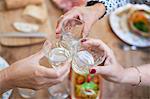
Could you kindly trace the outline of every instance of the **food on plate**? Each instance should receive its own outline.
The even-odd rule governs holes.
[[[42,6],[32,5],[28,5],[23,12],[23,15],[26,16],[27,16],[31,17],[41,23],[45,22],[46,21],[48,17],[46,8],[45,8]]]
[[[34,4],[40,4],[44,1],[42,0],[5,0],[7,8],[10,9],[19,8],[27,6],[25,5]]]
[[[128,18],[128,22],[130,30],[134,33],[138,34],[144,37],[150,37],[150,12],[142,10],[135,10],[131,12]]]
[[[39,30],[39,26],[36,24],[27,23],[23,22],[15,22],[14,21],[13,26],[17,31],[22,32],[28,32],[26,33],[31,32],[37,32]]]

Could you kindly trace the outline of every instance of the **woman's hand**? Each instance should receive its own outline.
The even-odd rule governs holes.
[[[87,47],[94,47],[98,49],[100,51],[104,51],[102,52],[106,53],[106,58],[104,62],[104,66],[99,66],[93,67],[90,69],[90,73],[93,74],[101,74],[105,79],[110,81],[115,82],[121,83],[124,72],[125,69],[117,62],[113,52],[109,47],[100,40],[96,39],[82,39],[81,42],[82,46]]]
[[[93,25],[105,12],[105,6],[103,4],[99,3],[97,4],[93,5],[95,6],[83,7],[84,6],[80,7],[75,7],[62,16],[58,23],[56,30],[56,36],[58,39],[61,35],[61,31],[62,25],[64,21],[68,20],[68,21],[73,18],[77,18],[83,21],[84,23],[84,27],[82,32],[82,36],[85,37],[87,36],[90,30]]]
[[[69,61],[67,62],[62,66],[58,68],[57,67],[58,71],[52,68],[48,68],[40,65],[39,62],[42,57],[44,57],[44,54],[42,50],[38,52],[37,53],[26,58],[16,62],[17,63],[14,63],[8,68],[0,72],[0,86],[1,92],[2,89],[6,91],[8,89],[17,87],[26,88],[35,89],[35,90],[54,85],[63,81],[63,80],[68,74],[70,70],[70,63]]]

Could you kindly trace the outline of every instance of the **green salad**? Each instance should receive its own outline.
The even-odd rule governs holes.
[[[134,23],[134,27],[143,32],[148,33],[149,32],[149,28],[143,21],[139,21]]]

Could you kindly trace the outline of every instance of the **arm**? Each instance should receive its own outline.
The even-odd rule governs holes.
[[[88,6],[84,6],[74,7],[74,8],[70,10],[62,16],[61,17],[59,21],[58,22],[56,29],[56,38],[60,38],[61,36],[61,31],[62,25],[65,20],[71,20],[73,18],[77,18],[83,21],[84,23],[84,25],[82,33],[83,38],[88,36],[89,33],[91,29],[94,24],[95,23],[107,13],[111,12],[112,11],[118,7],[122,6],[128,3],[128,0],[109,0],[111,1],[107,0],[88,0],[87,5]]]
[[[140,73],[137,71],[137,69],[133,68],[128,68],[124,70],[123,77],[120,83],[134,84],[138,84],[140,79],[140,76],[141,76],[141,81],[140,85],[143,85],[150,86],[150,78],[149,80],[150,74],[150,64],[146,64],[148,65],[144,65],[137,67],[139,69]],[[138,74],[142,74],[140,75]]]
[[[0,72],[0,94],[1,94],[6,91],[12,88],[16,88],[18,87],[23,88],[27,88],[37,90],[43,88],[52,86],[61,82],[62,82],[65,77],[69,74],[70,68],[70,64],[69,60],[57,69],[58,71],[52,68],[48,68],[44,66],[40,65],[39,61],[43,58],[45,54],[44,55],[43,49],[35,54],[23,59],[18,61],[15,63],[14,63],[9,67],[1,71]],[[44,47],[50,46],[51,48],[51,44],[48,42],[47,41],[44,45]]]
[[[150,74],[150,64],[139,66],[137,68],[133,67],[129,68],[125,68],[119,64],[119,63],[116,59],[112,50],[105,44],[100,40],[94,39],[85,39],[80,41],[85,41],[81,43],[83,46],[90,48],[88,47],[97,47],[97,50],[102,51],[104,51],[106,54],[106,58],[104,62],[104,65],[102,66],[96,66],[91,68],[89,72],[92,74],[98,74],[102,75],[105,79],[112,82],[126,84],[137,85],[141,85],[150,86],[150,78],[149,80]],[[141,83],[140,81],[141,79]]]
[[[9,82],[7,80],[7,75],[5,75],[6,73],[4,72],[7,72],[7,69],[3,69],[5,70],[0,71],[0,95],[4,92],[12,88],[13,87],[8,84]],[[7,85],[6,87],[6,83],[7,81]]]
[[[73,8],[69,11],[60,17],[60,20],[58,20],[58,23],[56,27],[56,37],[59,38],[61,37],[61,32],[62,26],[64,21],[68,20],[68,21],[72,19],[72,18],[76,18],[82,20],[84,22],[84,26],[82,32],[82,36],[84,37],[88,36],[89,31],[90,33],[91,28],[95,22],[96,23],[99,19],[100,17],[104,15],[106,9],[104,5],[101,3],[97,3],[97,4],[90,6],[85,6],[75,7]]]

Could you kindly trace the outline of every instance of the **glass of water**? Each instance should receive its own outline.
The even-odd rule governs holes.
[[[47,43],[45,43],[43,47],[45,55],[52,67],[57,70],[58,67],[61,66],[67,61],[71,58],[71,55],[69,50],[63,47],[60,47],[56,45],[52,46]]]
[[[27,99],[32,98],[36,95],[36,91],[31,89],[22,88],[18,88],[19,93],[23,98]]]
[[[61,33],[61,35],[62,33],[61,38],[58,42],[58,46],[61,47],[65,48],[69,50],[72,56],[73,56],[76,51],[77,45],[77,44],[82,37],[82,31],[84,24],[84,22],[76,18],[74,18],[64,21],[62,26]]]
[[[69,97],[71,93],[70,92],[70,84],[69,86],[70,83],[68,79],[69,78],[65,78],[65,80],[63,82],[56,85],[52,86],[48,88],[48,91],[50,95],[50,99],[71,99]]]
[[[106,55],[104,51],[102,49],[101,51],[97,48],[92,46],[90,47],[84,47],[80,44],[82,43],[79,43],[77,49],[77,51],[74,56],[72,62],[72,67],[73,71],[77,73],[77,74],[84,75],[87,79],[87,81],[82,84],[81,85],[79,89],[81,90],[81,93],[83,93],[88,96],[93,96],[97,95],[98,91],[97,93],[99,86],[98,88],[98,84],[97,84],[91,79],[96,75],[90,74],[89,75],[89,71],[92,66],[96,66],[102,64],[104,61],[106,57]]]
[[[61,66],[69,59],[73,59],[71,58],[75,55],[73,54],[76,53],[77,49],[76,50],[80,37],[81,39],[81,34],[83,26],[83,22],[77,19],[74,18],[63,22],[63,24],[61,32],[62,35],[60,40],[57,42],[56,43],[54,47],[50,48],[50,44],[49,46],[45,45],[44,44],[44,49],[45,55],[48,59],[50,63],[55,70],[59,72],[57,68],[60,66]],[[68,98],[64,98],[68,96],[66,92],[66,90],[67,86],[64,86],[64,83],[60,83],[60,84],[53,86],[48,89],[50,94],[52,95],[52,99],[66,99]],[[64,80],[67,81],[67,79]]]
[[[45,55],[52,67],[53,68],[57,71],[55,72],[59,72],[59,68],[58,70],[59,67],[65,65],[63,64],[71,58],[71,56],[70,51],[64,47],[60,47],[56,45],[55,44],[52,48],[51,45],[45,44],[44,45],[44,51]],[[53,86],[49,87],[48,90],[50,94],[52,97],[49,98],[52,99],[68,99],[66,98],[70,95],[69,94],[67,90],[68,89],[67,86],[64,85],[68,82],[65,81],[68,81],[68,78],[65,78],[65,80],[63,82]],[[69,66],[68,68],[70,68]]]
[[[87,48],[82,46],[81,43],[78,43],[77,48],[77,50],[73,58],[72,65],[72,69],[77,73],[82,75],[83,74],[89,74],[89,70],[91,67],[92,66],[96,66],[104,62],[104,61],[106,57],[105,53],[102,49],[102,51],[99,51],[99,49],[95,47],[89,47]]]

